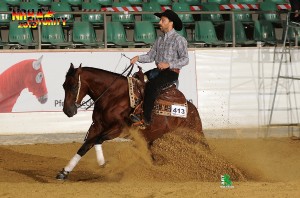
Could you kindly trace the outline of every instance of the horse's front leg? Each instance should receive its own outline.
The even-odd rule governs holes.
[[[78,151],[65,167],[57,174],[56,179],[61,180],[66,180],[69,174],[74,168],[78,163],[83,156],[98,142],[99,142],[99,137],[103,129],[99,122],[97,123],[93,123],[90,127],[88,134],[84,143]],[[96,148],[97,156],[97,160],[99,157],[98,163],[103,165],[105,163],[103,155],[102,148],[101,144],[97,144]]]

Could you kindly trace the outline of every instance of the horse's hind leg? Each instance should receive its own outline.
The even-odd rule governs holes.
[[[102,145],[103,141],[115,138],[119,136],[121,129],[119,126],[116,126],[116,127],[107,131],[103,132],[102,136],[101,137],[97,142],[94,147],[95,147],[96,155],[99,166],[103,166],[105,163],[104,155],[103,154]]]
[[[94,146],[95,148],[97,161],[99,165],[99,166],[103,166],[105,163],[105,161],[102,148],[102,144],[97,144]]]

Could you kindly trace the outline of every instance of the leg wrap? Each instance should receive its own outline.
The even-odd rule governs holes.
[[[97,161],[100,166],[104,165],[105,163],[104,155],[103,154],[102,145],[100,144],[96,144],[95,146]]]
[[[65,171],[70,172],[71,172],[76,165],[77,165],[81,158],[81,156],[77,154],[70,160],[70,161],[66,167],[64,169]]]

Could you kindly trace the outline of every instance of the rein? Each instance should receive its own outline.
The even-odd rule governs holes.
[[[119,77],[123,76],[127,70],[129,70],[128,74],[125,76],[128,77],[131,73],[133,69],[134,65],[135,64],[130,64],[121,74],[116,77],[113,81],[107,88],[107,89],[104,90],[100,96],[95,99],[97,100],[94,100],[92,104],[91,104],[85,109],[87,110],[97,102],[109,89],[116,81]],[[78,90],[76,98],[75,105],[78,109],[79,108],[86,104],[87,103],[91,100],[93,99],[91,98],[83,103],[81,104],[77,104],[77,101],[78,99],[81,86],[81,81],[80,76],[79,74],[78,86]]]

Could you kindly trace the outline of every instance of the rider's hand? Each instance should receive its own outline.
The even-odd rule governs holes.
[[[159,63],[158,62],[157,67],[158,69],[163,70],[169,68],[169,63],[163,62]]]
[[[134,64],[139,60],[139,56],[137,56],[133,57],[130,61],[130,64]]]

